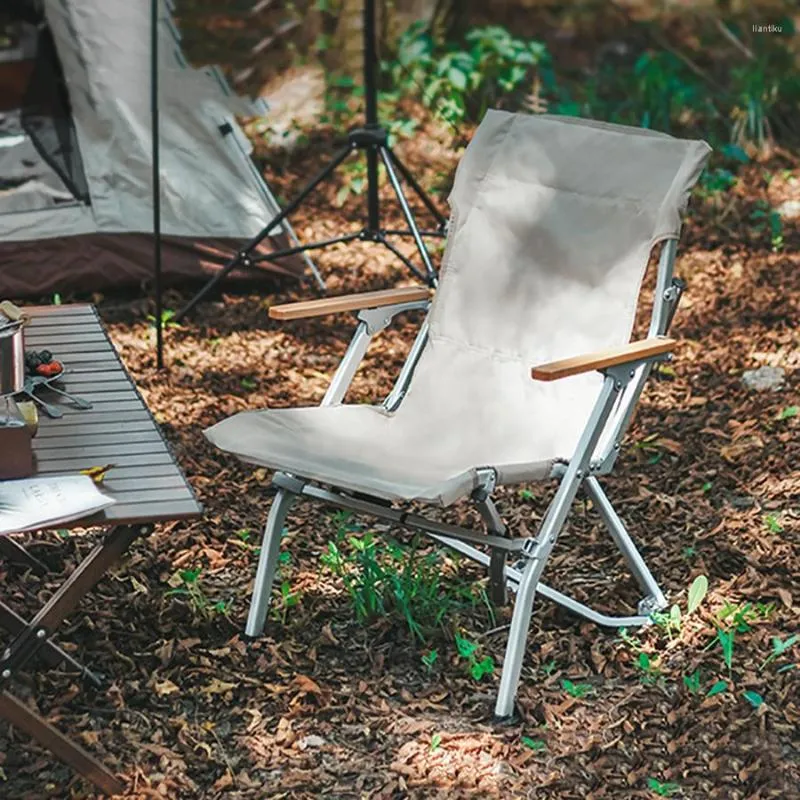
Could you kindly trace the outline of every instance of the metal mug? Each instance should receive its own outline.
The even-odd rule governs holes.
[[[24,337],[22,319],[10,321],[0,315],[0,397],[18,393],[23,390],[25,381]]]

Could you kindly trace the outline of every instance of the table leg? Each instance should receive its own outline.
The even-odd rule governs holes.
[[[14,563],[20,563],[25,565],[32,569],[36,574],[45,575],[48,571],[47,567],[38,559],[29,553],[27,549],[8,536],[4,535],[0,535],[0,555],[4,556]]]
[[[89,780],[102,791],[110,795],[122,794],[124,790],[123,783],[102,764],[77,744],[65,736],[39,715],[29,708],[13,695],[4,690],[0,694],[0,715],[16,728],[26,733]]]
[[[6,671],[10,673],[24,665],[46,641],[60,623],[77,605],[84,595],[94,587],[108,569],[113,566],[136,538],[150,533],[152,526],[120,526],[113,529],[76,568],[30,622],[28,626],[9,646],[0,656],[0,678],[5,678]]]
[[[65,663],[77,671],[86,679],[99,688],[102,686],[102,680],[94,673],[51,641],[47,640],[42,646],[41,654],[46,663],[50,666],[55,667]],[[2,601],[0,601],[0,626],[13,634],[20,634],[28,628],[30,624]]]

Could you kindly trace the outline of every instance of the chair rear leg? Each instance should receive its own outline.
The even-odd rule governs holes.
[[[646,595],[639,605],[639,613],[647,614],[667,608],[667,600],[627,531],[624,524],[595,477],[591,476],[584,481],[583,488],[598,511],[613,539],[622,553],[631,572]]]
[[[279,489],[272,503],[265,528],[251,602],[245,632],[248,637],[255,638],[262,634],[269,605],[279,555],[281,534],[285,518],[296,498],[294,494],[284,489]]]

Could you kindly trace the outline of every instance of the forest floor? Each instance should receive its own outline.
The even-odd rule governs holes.
[[[798,234],[789,230],[781,253],[746,221],[753,203],[767,192],[797,195],[800,173],[776,164],[746,171],[738,189],[723,201],[697,201],[685,229],[676,272],[689,283],[672,330],[680,342],[673,367],[651,382],[608,490],[670,598],[685,610],[681,628],[670,633],[657,626],[626,636],[578,620],[545,601],[536,606],[519,694],[520,722],[504,729],[492,726],[491,711],[506,640],[508,613],[465,603],[420,645],[397,614],[360,624],[343,584],[319,560],[341,522],[321,508],[301,503],[288,519],[282,577],[297,603],[278,603],[262,640],[248,645],[240,638],[257,560],[258,535],[269,508],[268,475],[215,451],[203,438],[202,429],[242,409],[318,403],[353,328],[348,315],[279,325],[267,317],[269,304],[309,296],[309,290],[285,284],[204,304],[191,321],[167,329],[167,371],[156,373],[146,304],[97,297],[111,334],[206,508],[202,520],[163,527],[135,545],[125,563],[92,593],[59,639],[109,678],[104,690],[82,687],[67,672],[41,672],[34,679],[41,711],[127,779],[131,797],[242,798],[283,797],[512,797],[577,798],[670,796],[736,798],[797,797],[800,784],[800,671],[790,668],[800,645],[770,660],[774,644],[798,632],[800,540],[800,440],[798,428],[800,258]],[[637,591],[593,513],[579,506],[547,570],[548,580],[605,610],[634,609]],[[0,795],[5,798],[91,797],[88,786],[27,739],[0,726]],[[328,250],[318,261],[335,294],[409,283],[409,276],[387,250],[361,244]],[[17,607],[30,612],[97,539],[87,534],[21,538],[57,572],[42,580],[2,565],[2,583]],[[357,402],[380,399],[389,390],[419,321],[408,318],[377,338],[348,398]],[[297,214],[300,236],[322,238],[357,222],[364,198],[354,196],[337,210],[333,184]],[[438,186],[458,161],[441,133],[432,128],[400,148],[423,184]],[[554,487],[543,484],[499,492],[499,508],[513,528],[535,529]],[[297,152],[272,181],[285,197],[324,162],[334,145],[326,139]],[[784,367],[787,381],[779,392],[753,392],[742,386],[742,371],[764,365]],[[454,630],[494,660],[495,672],[476,682],[453,643]],[[482,574],[468,569],[457,578],[452,560],[441,556],[445,598]],[[687,589],[697,575],[709,576],[709,593],[695,614],[686,617]],[[475,522],[470,512],[458,505],[441,513],[449,522]],[[383,187],[389,224],[400,225],[399,213]],[[717,630],[734,635],[727,665]],[[177,308],[183,296],[174,291],[167,302]],[[428,666],[421,660],[434,649],[438,658]]]
[[[249,644],[241,636],[256,565],[259,536],[269,505],[268,474],[214,450],[201,435],[204,428],[242,409],[317,404],[352,332],[349,315],[280,324],[267,318],[268,305],[311,296],[307,286],[267,283],[262,292],[228,293],[166,333],[168,370],[155,372],[149,302],[96,297],[115,342],[206,509],[202,520],[165,526],[134,546],[125,562],[90,595],[58,639],[109,679],[102,691],[80,685],[70,673],[48,670],[31,677],[41,711],[125,778],[135,798],[350,798],[459,797],[615,798],[669,796],[696,798],[800,798],[800,671],[796,667],[800,644],[769,656],[799,630],[800,586],[800,412],[800,235],[787,227],[780,252],[748,220],[757,200],[800,198],[800,169],[781,161],[744,168],[738,188],[716,199],[697,199],[685,228],[676,271],[689,284],[671,330],[680,342],[673,365],[650,383],[607,490],[668,595],[685,612],[679,630],[655,626],[621,636],[568,615],[546,600],[536,605],[518,698],[520,720],[507,728],[493,726],[491,716],[510,614],[465,601],[420,643],[397,614],[359,623],[347,589],[319,560],[343,523],[323,508],[300,503],[288,519],[281,578],[293,600],[278,600],[262,640]],[[593,511],[579,505],[546,571],[548,581],[609,612],[634,609],[638,594]],[[26,739],[0,724],[0,796],[8,799],[93,797],[90,786]],[[32,612],[97,540],[96,531],[66,536],[20,537],[55,572],[42,580],[0,564],[0,582],[18,610]],[[334,295],[413,283],[400,263],[379,246],[333,247],[317,259]],[[379,400],[389,390],[420,320],[409,317],[377,337],[347,399],[357,402]],[[398,147],[414,172],[442,203],[458,157],[445,133],[430,126]],[[364,197],[352,196],[337,209],[335,184],[318,193],[294,218],[303,239],[322,238],[359,224]],[[325,162],[335,145],[325,134],[297,150],[269,174],[272,185],[285,199]],[[499,509],[513,529],[536,530],[554,486],[541,484],[498,492]],[[484,576],[441,554],[442,598],[455,608],[467,582]],[[765,364],[784,368],[785,384],[778,392],[746,390],[741,373]],[[494,660],[495,671],[475,681],[453,642],[454,631]],[[698,574],[709,579],[709,592],[697,611],[687,617],[687,589]],[[459,505],[440,512],[450,522],[475,523],[472,513]],[[384,185],[386,227],[400,227],[401,218]],[[176,309],[188,295],[170,291],[167,305]]]

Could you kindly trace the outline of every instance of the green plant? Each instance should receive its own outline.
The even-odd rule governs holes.
[[[521,739],[522,744],[526,747],[536,752],[546,749],[546,744],[543,740],[530,738],[532,737],[523,736]]]
[[[772,637],[772,652],[764,660],[758,670],[763,670],[767,665],[787,652],[800,640],[800,635],[794,634],[783,640],[779,637]]]
[[[700,668],[696,669],[690,674],[683,676],[683,682],[689,692],[693,694],[699,694],[701,690],[701,673]]]
[[[293,590],[289,578],[289,569],[291,565],[291,553],[284,550],[278,555],[278,583],[277,587],[278,597],[274,598],[270,611],[273,618],[278,619],[282,625],[286,625],[289,610],[299,604],[301,597],[300,593]],[[287,536],[286,528],[282,532],[282,537]]]
[[[660,797],[671,797],[681,790],[679,784],[668,782],[661,782],[651,776],[647,780],[647,785],[650,790]]]
[[[760,621],[768,620],[774,613],[776,608],[775,603],[759,603],[753,604],[749,602],[742,605],[736,605],[726,602],[722,609],[718,611],[717,616],[719,620],[731,626],[740,633],[745,633],[751,630],[752,625]]]
[[[742,695],[749,704],[755,708],[757,708],[763,704],[764,700],[762,696],[755,691],[747,690]]]
[[[354,534],[359,528],[350,524],[348,514],[333,516],[337,527],[336,540],[329,542],[327,550],[321,557],[322,564],[341,580],[352,603],[358,620],[367,621],[383,616],[395,616],[403,620],[412,636],[424,644],[433,629],[442,626],[444,618],[463,609],[474,608],[480,604],[490,608],[484,589],[463,580],[446,581],[442,572],[442,556],[439,551],[419,552],[419,538],[415,537],[409,547],[394,541],[383,542],[370,532]]]
[[[547,52],[543,43],[518,39],[502,26],[476,27],[467,32],[462,42],[437,42],[423,22],[416,22],[401,36],[398,44],[396,61],[384,65],[394,84],[407,93],[414,93],[421,89],[423,104],[434,111],[440,118],[456,127],[464,120],[479,121],[488,108],[500,104],[503,99],[518,93],[521,97],[523,88],[537,66],[547,60]]]
[[[161,329],[180,329],[183,327],[174,319],[177,313],[177,312],[171,309],[163,309],[161,313]],[[156,318],[153,314],[146,317],[152,328],[156,328]]]
[[[216,615],[227,615],[232,604],[232,600],[221,600],[213,602],[209,600],[200,584],[200,576],[203,568],[198,567],[193,569],[179,570],[170,578],[169,583],[172,587],[165,593],[165,597],[173,597],[177,596],[185,598],[194,612],[207,619],[211,619]]]
[[[752,226],[753,231],[760,233],[765,231],[769,232],[771,245],[773,252],[779,252],[783,247],[784,242],[782,222],[781,216],[776,210],[771,208],[765,201],[757,201],[755,206],[749,217],[750,221],[754,223]]]
[[[429,748],[430,752],[434,752],[440,747],[441,743],[441,735],[437,733],[432,735]]]
[[[722,649],[723,660],[729,671],[731,671],[734,645],[735,628],[728,631],[718,628],[717,631],[717,638]]]
[[[706,595],[708,590],[708,578],[704,575],[699,575],[694,580],[689,588],[687,602],[687,616],[695,612],[702,602]]]
[[[657,659],[652,659],[646,652],[640,652],[637,659],[637,666],[642,673],[642,682],[648,684],[656,684],[662,675]]]
[[[426,668],[428,672],[432,671],[434,665],[438,658],[438,653],[435,649],[428,652],[429,653],[421,655],[421,659]]]
[[[764,518],[764,523],[767,529],[770,533],[777,534],[783,533],[784,529],[782,525],[779,521],[778,516],[774,514],[767,514]]]
[[[594,691],[594,689],[591,684],[585,683],[575,683],[565,678],[561,683],[562,687],[566,693],[575,698],[583,698]]]
[[[486,675],[491,675],[494,670],[494,663],[491,656],[486,656],[481,659],[478,658],[479,646],[475,643],[470,641],[462,637],[458,634],[455,634],[455,641],[458,653],[462,658],[467,660],[468,664],[468,669],[474,680],[479,681]]]
[[[721,693],[725,692],[728,688],[727,682],[722,680],[717,680],[707,692],[705,696],[709,698]]]
[[[346,201],[350,195],[361,195],[366,187],[367,183],[367,165],[364,159],[346,161],[340,168],[340,172],[344,176],[345,180],[337,192],[335,198],[335,205],[340,208]]]
[[[680,632],[682,621],[680,607],[675,603],[668,613],[660,612],[652,612],[651,619],[654,623],[665,631],[670,641]]]
[[[792,405],[784,408],[778,413],[777,418],[780,421],[796,417],[800,412],[800,406]]]

